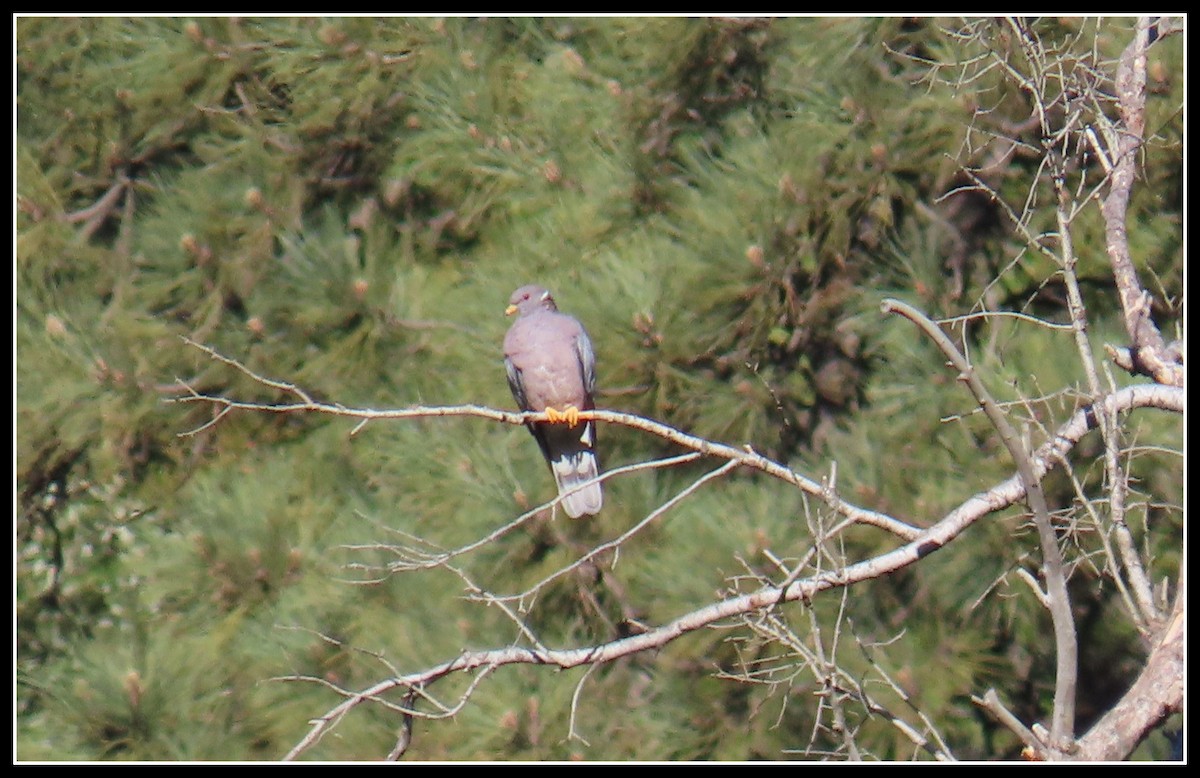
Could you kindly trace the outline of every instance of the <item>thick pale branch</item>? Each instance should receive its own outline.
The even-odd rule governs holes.
[[[1102,201],[1101,210],[1105,222],[1106,246],[1124,313],[1126,328],[1130,338],[1133,367],[1162,383],[1183,388],[1185,379],[1184,366],[1165,345],[1157,326],[1151,318],[1150,299],[1140,282],[1130,250],[1126,222],[1131,192],[1137,173],[1137,153],[1142,144],[1145,130],[1145,100],[1147,50],[1151,43],[1151,19],[1142,16],[1138,21],[1134,39],[1121,55],[1116,72],[1115,87],[1121,126],[1114,132],[1116,148],[1110,150],[1113,160],[1109,191]]]
[[[1108,761],[1126,758],[1149,732],[1161,724],[1167,716],[1183,711],[1186,673],[1185,633],[1186,609],[1186,585],[1181,575],[1174,609],[1151,651],[1144,668],[1134,684],[1115,706],[1104,715],[1078,742],[1078,750],[1065,758],[1093,761]]]
[[[1002,704],[995,690],[991,689],[981,698],[972,699],[1020,737],[1025,744],[1028,758],[1037,760],[1114,761],[1126,759],[1146,736],[1169,716],[1183,711],[1186,662],[1185,651],[1186,587],[1182,575],[1173,612],[1156,639],[1141,673],[1132,686],[1113,707],[1066,751],[1056,749],[1035,731],[1029,729]]]

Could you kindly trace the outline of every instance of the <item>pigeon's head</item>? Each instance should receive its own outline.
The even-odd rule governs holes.
[[[505,311],[506,315],[518,314],[524,316],[539,310],[557,311],[557,307],[549,291],[538,285],[525,285],[514,291],[509,300],[509,304]]]

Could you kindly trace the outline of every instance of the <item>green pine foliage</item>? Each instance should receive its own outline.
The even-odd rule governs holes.
[[[985,139],[1029,117],[1028,100],[996,71],[956,86],[926,76],[960,72],[982,40],[1008,47],[998,26],[968,43],[934,19],[496,18],[20,18],[16,19],[16,752],[28,760],[271,760],[283,756],[346,691],[522,638],[501,610],[471,600],[465,578],[495,594],[519,594],[644,517],[719,462],[653,470],[607,481],[605,511],[591,522],[534,521],[440,570],[390,572],[412,535],[444,549],[470,543],[551,496],[552,482],[526,431],[469,418],[355,422],[297,414],[233,413],[212,426],[214,408],[180,403],[182,385],[260,402],[293,402],[186,344],[185,337],[325,401],[370,408],[466,404],[512,407],[499,354],[509,291],[536,280],[588,326],[598,353],[601,407],[642,414],[731,445],[749,445],[819,479],[835,464],[845,498],[922,526],[1014,472],[1002,444],[934,349],[904,322],[880,317],[880,300],[899,296],[940,317],[990,308],[1067,321],[1056,269],[1012,230],[999,204],[975,193],[944,198],[984,156]],[[408,758],[466,760],[819,759],[841,740],[813,722],[823,688],[785,646],[733,622],[591,672],[500,667],[452,718],[416,721]],[[1023,514],[1010,510],[905,572],[775,613],[805,643],[820,642],[855,678],[891,677],[867,690],[895,713],[926,712],[959,758],[1013,757],[1020,745],[972,706],[970,696],[997,685],[1027,722],[1046,714],[1054,674],[1046,617],[1014,572],[1037,569],[1037,539]],[[615,639],[631,620],[658,625],[730,592],[780,578],[764,552],[797,561],[832,518],[786,485],[740,472],[705,486],[597,564],[558,577],[520,607],[544,644],[564,648]],[[1182,40],[1152,49],[1148,143],[1131,213],[1131,247],[1169,337],[1182,327]],[[1082,383],[1071,333],[1004,318],[956,328],[997,398],[1030,403],[1015,413],[1038,442],[1074,409]],[[1095,558],[1103,531],[1094,525],[1073,533],[1085,674],[1080,716],[1098,716],[1136,673],[1141,653]],[[1177,568],[1182,543],[1180,421],[1139,414],[1131,516],[1161,580]],[[1098,212],[1089,208],[1073,232],[1096,345],[1123,342]],[[363,705],[303,758],[370,761],[388,754],[402,723],[393,710]],[[1031,156],[1015,154],[993,183],[1004,202],[1032,200],[1031,232],[1052,229],[1051,190]],[[1072,63],[1089,53],[1070,42],[1095,39],[1106,62],[1126,44],[1131,20],[1039,22]],[[927,758],[882,717],[849,711],[868,758]],[[602,465],[611,468],[675,453],[656,438],[602,425]],[[896,545],[877,531],[855,528],[822,561],[862,559]],[[1099,443],[1074,463],[1081,483],[1102,484]],[[469,680],[452,676],[428,691],[452,706]],[[1056,508],[1079,505],[1070,480],[1047,482]],[[1072,184],[1098,184],[1094,162]],[[760,684],[730,680],[753,669]]]

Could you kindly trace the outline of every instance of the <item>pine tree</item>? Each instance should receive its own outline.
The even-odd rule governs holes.
[[[397,550],[422,539],[429,554],[473,543],[552,496],[544,464],[524,431],[469,416],[360,423],[323,414],[231,412],[185,400],[191,391],[261,403],[295,402],[290,383],[316,401],[357,408],[472,405],[511,408],[499,349],[509,291],[538,281],[589,328],[599,356],[600,404],[778,460],[817,480],[832,473],[840,496],[922,528],[1015,472],[1002,441],[929,341],[879,308],[897,297],[940,319],[970,314],[948,328],[1035,443],[1071,415],[1086,395],[1070,330],[1030,325],[1032,318],[1069,324],[1068,279],[1039,247],[1056,231],[1054,153],[1078,203],[1102,184],[1104,163],[1064,110],[1113,117],[1111,69],[1133,36],[1133,19],[946,22],[933,19],[501,18],[16,18],[15,261],[17,748],[18,759],[278,760],[340,696],[474,649],[528,643],[506,606],[553,649],[606,643],[782,575],[774,563],[831,566],[883,553],[898,541],[866,525],[813,545],[837,517],[800,490],[745,467],[701,487],[613,552],[555,574],[640,521],[721,463],[705,459],[608,480],[605,512],[585,524],[539,517],[448,565],[401,573]],[[1015,758],[1022,743],[969,700],[996,686],[1021,721],[1034,722],[1048,709],[1055,674],[1046,616],[1021,576],[1037,570],[1038,544],[1025,511],[1010,508],[936,554],[891,576],[688,635],[662,650],[559,674],[526,665],[446,678],[428,691],[454,714],[415,721],[406,758],[453,760],[927,758],[879,709],[848,704],[850,679],[871,678],[873,700],[907,720],[921,712],[958,758]],[[1081,644],[1080,731],[1112,706],[1142,668],[1146,648],[1103,554],[1114,540],[1089,512],[1108,482],[1104,446],[1093,435],[1043,486],[1060,515]],[[1131,247],[1163,333],[1182,333],[1183,36],[1166,34],[1150,48],[1146,130],[1129,217]],[[1153,581],[1175,582],[1182,552],[1182,429],[1178,417],[1137,410],[1122,418],[1129,521]],[[1099,208],[1088,208],[1069,225],[1093,343],[1126,343]],[[366,761],[387,755],[404,725],[394,706],[431,703],[394,691],[344,717],[304,758]],[[614,424],[600,428],[606,470],[680,454],[669,441]],[[801,648],[834,652],[844,676],[814,677],[796,657]],[[1033,111],[1040,95],[1067,140],[1049,146]],[[537,595],[484,605],[479,594],[531,592]],[[1042,73],[1042,92],[1022,87],[1013,74]],[[1162,759],[1167,746],[1153,739],[1137,755]],[[1109,368],[1118,388],[1145,381]]]

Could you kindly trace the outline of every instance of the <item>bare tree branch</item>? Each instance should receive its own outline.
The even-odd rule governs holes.
[[[1066,583],[1067,575],[1039,478],[1035,475],[1033,462],[1022,441],[979,378],[975,369],[937,325],[911,306],[894,300],[886,300],[883,304],[884,312],[897,312],[917,324],[935,343],[959,373],[959,378],[969,387],[985,414],[997,430],[1014,461],[1039,535],[1043,558],[1041,569],[1047,586],[1046,601],[1054,625],[1057,663],[1053,719],[1051,734],[1058,747],[1065,749],[1074,738],[1075,691],[1077,680],[1077,643],[1075,624]]]
[[[1184,575],[1181,571],[1175,605],[1166,626],[1161,631],[1137,680],[1116,705],[1107,712],[1077,743],[1077,751],[1069,758],[1092,761],[1109,761],[1123,759],[1168,715],[1183,711],[1186,673],[1185,633],[1186,609],[1186,588]]]
[[[628,414],[597,410],[581,414],[581,418],[622,425],[659,436],[702,455],[726,459],[726,464],[695,482],[680,498],[706,481],[744,465],[785,481],[820,499],[833,511],[851,521],[877,527],[908,542],[878,556],[799,577],[800,566],[786,575],[783,585],[768,585],[699,608],[637,635],[592,646],[569,649],[547,648],[532,638],[532,645],[465,652],[455,659],[419,672],[397,675],[361,691],[336,690],[347,699],[314,721],[309,733],[287,756],[293,758],[311,746],[350,710],[364,702],[381,702],[405,716],[444,717],[460,709],[469,694],[491,671],[508,664],[552,665],[563,669],[601,664],[640,652],[658,649],[687,633],[788,602],[808,600],[824,590],[845,587],[903,569],[949,543],[976,520],[1021,501],[1088,431],[1097,427],[1099,416],[1119,414],[1135,408],[1154,407],[1182,414],[1186,399],[1183,390],[1161,385],[1139,385],[1111,392],[1094,405],[1078,409],[1045,444],[1030,453],[1021,449],[1017,476],[973,497],[924,530],[849,504],[831,495],[830,485],[816,482],[754,452],[695,437],[657,422]],[[182,381],[188,392],[176,402],[201,402],[220,409],[219,417],[235,410],[280,413],[316,413],[366,421],[373,420],[449,416],[470,416],[512,424],[543,418],[544,414],[514,413],[477,406],[425,407],[380,411],[317,402],[297,386],[259,376],[238,363],[197,344],[206,353],[266,386],[299,399],[279,404],[242,401],[199,393]],[[474,674],[469,690],[454,704],[433,703],[437,713],[424,713],[414,708],[411,701],[433,701],[426,690],[434,681],[455,673]],[[418,566],[446,566],[449,557],[469,552],[518,525],[530,515],[525,514],[481,541],[463,547],[450,555],[436,553]],[[383,693],[403,689],[411,702],[399,705],[382,701]],[[604,548],[615,547],[672,504],[668,504]],[[913,310],[891,300],[886,307],[922,320]],[[959,354],[957,366],[970,383],[974,371]],[[463,578],[482,601],[501,601]],[[292,678],[327,684],[323,679]],[[527,640],[533,636],[523,628]],[[956,351],[951,343],[951,360]]]
[[[308,748],[349,709],[394,689],[424,688],[446,675],[514,664],[550,665],[563,669],[604,663],[637,653],[658,649],[686,634],[735,617],[783,603],[810,599],[825,589],[843,587],[903,569],[945,545],[974,522],[1025,497],[1022,479],[1015,477],[981,494],[974,496],[928,529],[916,540],[873,558],[793,582],[785,587],[768,586],[697,609],[641,634],[589,647],[562,649],[516,647],[466,652],[455,659],[429,669],[389,679],[353,695],[314,722],[313,729],[287,756],[292,758]],[[1040,478],[1089,430],[1095,428],[1095,418],[1090,409],[1081,409],[1060,429],[1054,439],[1038,449],[1031,457],[1036,477]],[[1156,407],[1182,413],[1184,398],[1182,390],[1158,386],[1138,386],[1125,389],[1104,398],[1109,411],[1114,413],[1137,407]],[[607,414],[597,412],[596,419],[608,421]]]
[[[1126,223],[1130,195],[1137,173],[1137,154],[1143,142],[1145,127],[1145,97],[1147,50],[1151,42],[1150,33],[1153,26],[1150,17],[1139,17],[1135,37],[1122,54],[1117,66],[1115,85],[1121,124],[1112,131],[1116,146],[1110,146],[1113,167],[1108,194],[1103,200],[1101,208],[1106,227],[1106,244],[1131,344],[1131,354],[1135,369],[1165,384],[1183,388],[1185,380],[1184,365],[1167,349],[1157,326],[1151,318],[1150,299],[1140,282],[1130,251]]]
[[[557,494],[551,501],[534,507],[509,522],[481,537],[453,549],[430,548],[429,544],[424,540],[407,536],[405,544],[377,544],[344,546],[350,550],[372,550],[387,551],[396,557],[386,567],[386,573],[393,573],[437,568],[457,557],[465,555],[484,547],[507,535],[560,503],[565,495]],[[695,451],[685,454],[623,466],[606,471],[594,480],[602,482],[621,475],[652,469],[671,467],[698,459],[702,456]],[[353,569],[371,569],[364,565],[354,564],[347,566]],[[377,583],[380,577],[358,583]],[[577,488],[584,488],[590,481],[580,483]]]
[[[474,405],[458,406],[425,406],[393,410],[358,409],[316,401],[301,387],[257,374],[239,362],[219,354],[209,347],[184,338],[184,342],[260,384],[296,398],[295,402],[273,403],[251,402],[201,393],[185,380],[176,379],[185,395],[168,401],[178,403],[203,403],[219,409],[212,419],[181,435],[192,436],[212,427],[233,411],[280,413],[308,412],[361,420],[356,432],[368,421],[436,417],[471,416],[513,425],[548,420],[545,413],[503,411]],[[841,499],[827,484],[802,476],[790,468],[755,452],[749,447],[739,448],[702,439],[656,421],[630,414],[598,410],[581,412],[578,418],[617,424],[646,432],[705,456],[722,458],[765,473],[795,486],[808,495],[819,498],[833,510],[851,521],[878,527],[906,540],[911,540],[921,534],[921,529],[884,514],[855,506]]]
[[[1131,480],[1123,458],[1133,454],[1123,439],[1129,432],[1103,399],[1116,385],[1104,364],[1105,385],[1093,354],[1088,318],[1076,271],[1077,258],[1071,232],[1074,220],[1097,200],[1104,223],[1107,250],[1130,342],[1128,348],[1106,345],[1111,360],[1120,367],[1174,387],[1184,386],[1183,346],[1165,343],[1150,314],[1150,299],[1137,276],[1126,229],[1131,190],[1138,172],[1145,134],[1147,49],[1158,39],[1183,29],[1177,19],[1138,18],[1135,35],[1117,61],[1115,79],[1107,75],[1110,65],[1102,59],[1098,35],[1087,41],[1084,24],[1076,28],[1075,39],[1043,38],[1035,25],[1024,19],[970,22],[951,36],[981,47],[981,53],[963,58],[959,77],[945,81],[958,89],[991,73],[1014,85],[1030,99],[1030,120],[1019,127],[1002,125],[999,132],[972,123],[967,135],[967,156],[976,158],[1001,143],[1004,155],[1023,153],[1037,163],[1022,203],[1010,204],[1001,193],[1001,179],[988,174],[990,162],[961,169],[970,183],[945,196],[967,189],[982,192],[1010,221],[1028,249],[1056,262],[1066,293],[1066,300],[1093,419],[1103,439],[1103,499],[1090,498],[1063,450],[1058,463],[1067,470],[1080,506],[1064,512],[1063,540],[1078,544],[1075,564],[1088,564],[1093,553],[1105,557],[1104,572],[1113,579],[1136,627],[1149,640],[1163,629],[1161,610],[1152,593],[1146,549],[1139,549],[1126,519]],[[1003,707],[994,691],[976,701],[1025,741],[1032,759],[1080,758],[1069,724],[1074,692],[1061,684],[1065,672],[1075,673],[1063,660],[1074,653],[1074,620],[1063,598],[1068,565],[1058,544],[1038,489],[1031,489],[1029,497],[1044,554],[1055,557],[1056,577],[1043,576],[1045,585],[1019,570],[1036,595],[1053,613],[1059,664],[1051,733],[1036,725],[1028,729]],[[981,397],[979,403],[1014,455],[1020,477],[1031,483],[1021,464],[1022,439],[1006,430],[1002,407]],[[901,310],[934,337],[970,386],[969,365],[931,321]],[[1089,552],[1078,540],[1078,510],[1090,515],[1101,547]],[[1039,231],[1035,225],[1048,204],[1041,201],[1047,186],[1054,194],[1055,231]],[[1098,181],[1086,158],[1098,159],[1102,173]],[[1030,406],[1028,416],[1053,440]],[[931,80],[942,78],[936,63],[927,72]],[[987,140],[982,148],[971,142],[973,136],[982,134]],[[1001,277],[1017,265],[1017,259],[1000,273]],[[1030,132],[1040,143],[1022,140]],[[986,117],[989,112],[976,110],[975,118]]]
[[[624,543],[706,483],[722,477],[738,467],[739,463],[732,460],[698,478],[673,497],[660,505],[619,536],[611,540],[596,544],[591,550],[571,563],[550,573],[521,593],[497,598],[503,600],[524,600],[535,595],[537,591],[556,579],[595,559],[600,555],[618,548]]]

